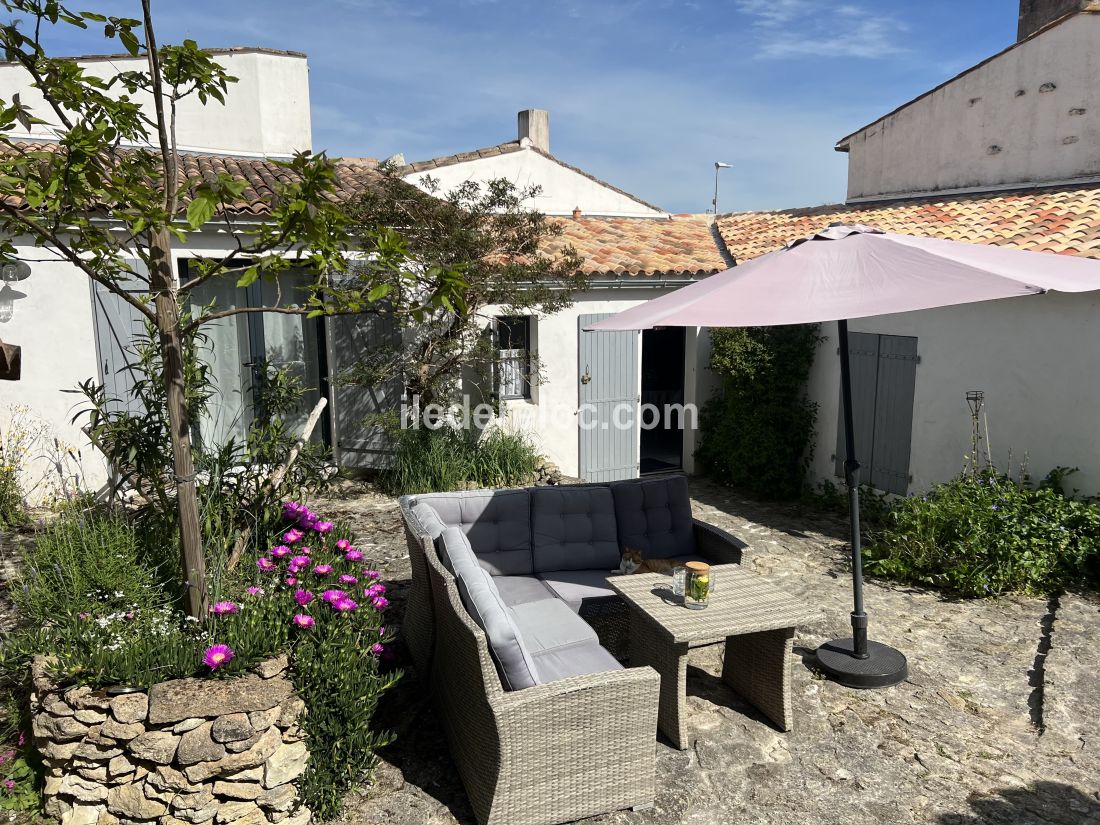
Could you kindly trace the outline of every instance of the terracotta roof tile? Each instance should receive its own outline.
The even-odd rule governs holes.
[[[720,249],[707,216],[678,216],[673,218],[607,218],[585,217],[560,220],[564,233],[547,247],[550,253],[571,244],[584,259],[582,270],[590,276],[613,275],[642,277],[667,275],[700,277],[724,270],[728,264]]]
[[[294,178],[292,171],[269,159],[189,153],[180,153],[178,175],[181,185],[196,178],[211,180],[224,173],[248,184],[240,199],[231,206],[231,213],[261,216],[268,212],[267,200],[273,195],[277,184],[293,182]],[[335,186],[334,199],[338,201],[350,200],[381,179],[376,162],[371,159],[356,158],[347,160],[337,159],[335,163]],[[57,151],[57,144],[41,142],[16,142],[10,151]],[[129,150],[122,150],[123,155]]]
[[[872,204],[836,205],[769,212],[726,214],[716,219],[719,233],[736,261],[743,261],[780,248],[792,241],[824,229],[832,222],[861,223],[892,232],[1100,258],[1100,183],[1052,188],[915,199]]]

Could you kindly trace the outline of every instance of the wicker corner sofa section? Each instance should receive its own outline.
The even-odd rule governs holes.
[[[520,689],[507,689],[516,681],[502,655],[500,637],[475,603],[474,586],[494,590],[493,599],[510,617],[529,607],[569,624],[588,619],[604,648],[625,648],[626,606],[605,582],[622,547],[638,549],[647,557],[707,559],[715,563],[739,563],[744,545],[728,533],[692,519],[685,477],[523,490],[475,491],[401,498],[413,575],[402,631],[416,670],[433,695],[453,757],[479,822],[485,825],[552,825],[625,808],[645,808],[653,803],[659,676],[649,667],[625,669],[597,645],[596,634],[544,659],[522,652],[533,678]],[[475,560],[462,569],[462,552]]]

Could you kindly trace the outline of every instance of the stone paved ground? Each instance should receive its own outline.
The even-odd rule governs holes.
[[[850,586],[842,520],[788,506],[769,506],[741,499],[726,489],[698,480],[693,481],[695,514],[738,535],[751,545],[747,563],[758,573],[823,609],[823,619],[797,631],[794,666],[795,731],[781,734],[718,680],[720,646],[692,652],[688,686],[695,746],[683,753],[658,743],[656,808],[646,812],[622,812],[587,820],[602,825],[696,823],[942,823],[949,825],[1053,823],[1100,823],[1100,692],[1094,643],[1100,633],[1100,602],[1091,596],[1065,595],[1058,602],[1018,597],[987,601],[951,601],[931,591],[869,583],[866,596],[873,638],[898,647],[910,657],[910,680],[894,689],[859,693],[819,679],[803,660],[826,639],[849,634]],[[391,693],[382,711],[383,721],[398,733],[397,742],[385,751],[373,785],[349,801],[345,825],[440,825],[473,821],[433,713],[411,674]],[[352,521],[395,584],[409,577],[408,559],[394,502],[370,492],[350,490],[318,507]]]

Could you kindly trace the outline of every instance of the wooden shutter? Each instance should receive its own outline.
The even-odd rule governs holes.
[[[849,350],[852,384],[853,415],[856,457],[861,465],[861,480],[868,483],[873,451],[878,366],[879,360],[879,336],[875,334],[849,332]],[[838,425],[835,460],[835,471],[837,476],[844,478],[844,463],[847,452],[843,418],[843,399],[838,396]]]
[[[145,409],[130,395],[138,375],[131,367],[137,361],[132,344],[144,333],[146,318],[141,312],[123,299],[98,283],[93,283],[93,297],[95,316],[95,330],[100,382],[104,387],[109,410],[141,414]],[[129,292],[142,293],[147,291],[147,286],[138,280],[122,286]],[[135,271],[145,273],[142,261],[135,259],[127,262]]]
[[[578,320],[578,348],[579,402],[581,409],[578,416],[579,470],[581,479],[592,482],[602,482],[638,477],[639,471],[640,331],[612,331],[584,332],[584,327],[608,317],[610,313],[581,315]],[[632,406],[631,426],[620,429],[615,426],[615,410],[623,405]],[[587,429],[581,423],[596,424]],[[620,413],[620,420],[626,421],[626,416]]]
[[[390,316],[363,314],[357,315],[334,316],[328,319],[328,342],[330,373],[333,378],[331,386],[332,414],[337,460],[341,467],[363,469],[384,467],[391,450],[382,428],[376,425],[368,426],[364,421],[372,414],[399,411],[402,399],[402,381],[396,378],[370,387],[341,385],[339,375],[366,354],[381,347],[393,347],[399,343],[400,332]]]
[[[908,491],[916,367],[919,360],[917,353],[918,338],[864,333],[849,333],[849,347],[852,375],[853,412],[857,459],[861,465],[861,482],[883,491],[903,495]],[[835,470],[837,476],[843,478],[846,451],[841,401],[838,401],[838,425]]]
[[[883,335],[880,339],[879,363],[875,410],[874,439],[871,469],[867,480],[874,488],[903,496],[908,490],[917,358],[917,338],[911,337]]]

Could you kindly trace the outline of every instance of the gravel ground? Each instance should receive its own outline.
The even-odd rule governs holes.
[[[720,682],[720,646],[691,653],[688,688],[694,746],[680,753],[658,740],[656,807],[643,813],[618,812],[587,821],[600,824],[747,823],[942,823],[949,825],[988,823],[1100,823],[1100,689],[1091,642],[1100,632],[1100,603],[1090,595],[1066,594],[1056,601],[1019,597],[980,601],[947,600],[934,591],[869,582],[866,594],[872,637],[902,649],[910,658],[910,680],[891,690],[856,692],[818,678],[807,663],[809,652],[826,639],[847,634],[850,591],[844,521],[795,506],[758,504],[703,480],[692,480],[695,514],[738,535],[751,546],[746,564],[785,589],[823,607],[824,619],[798,630],[793,663],[796,729],[784,735]],[[386,749],[372,784],[348,801],[344,825],[438,825],[474,822],[433,712],[411,671],[385,700],[380,720],[399,734],[395,743]],[[396,502],[351,482],[315,508],[353,523],[367,552],[378,560],[392,584],[395,620],[400,618],[409,568]]]

